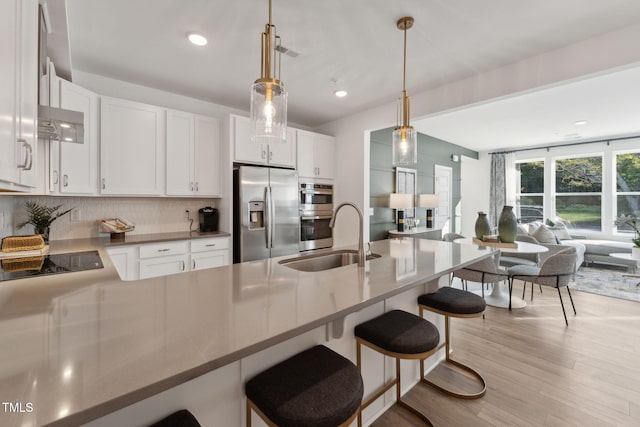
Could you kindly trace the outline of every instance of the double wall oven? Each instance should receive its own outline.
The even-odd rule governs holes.
[[[299,193],[300,197],[300,251],[310,250],[330,247],[333,245],[332,230],[329,226],[333,213],[333,186],[329,184],[300,183]]]

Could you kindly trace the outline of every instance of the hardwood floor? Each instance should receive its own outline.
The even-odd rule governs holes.
[[[578,315],[574,316],[565,289],[561,290],[570,326],[565,327],[557,291],[544,286],[542,295],[536,287],[532,304],[527,290],[527,308],[511,311],[488,307],[485,319],[452,319],[452,356],[480,371],[487,383],[487,395],[475,400],[465,400],[449,397],[424,384],[418,384],[404,396],[407,401],[420,408],[436,426],[599,426],[640,426],[640,303],[575,291],[572,292]],[[397,426],[423,426],[418,419],[394,405],[372,425],[376,427]],[[522,295],[522,283],[516,283],[513,295]]]

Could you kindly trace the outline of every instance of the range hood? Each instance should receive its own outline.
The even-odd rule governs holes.
[[[84,114],[80,112],[42,105],[38,105],[38,138],[43,139],[84,144]]]

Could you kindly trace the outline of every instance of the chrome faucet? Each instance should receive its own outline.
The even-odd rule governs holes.
[[[349,202],[346,202],[341,204],[336,208],[329,225],[332,229],[334,227],[336,218],[338,213],[342,207],[346,206],[350,206],[354,208],[358,214],[359,218],[359,231],[358,254],[358,266],[363,267],[365,264],[365,256],[363,236],[363,215],[360,209],[353,203]]]

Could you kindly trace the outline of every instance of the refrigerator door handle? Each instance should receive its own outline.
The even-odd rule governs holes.
[[[268,250],[271,246],[271,216],[270,205],[271,201],[270,194],[270,187],[264,187],[264,199],[265,203],[264,214],[265,242],[265,246]]]

